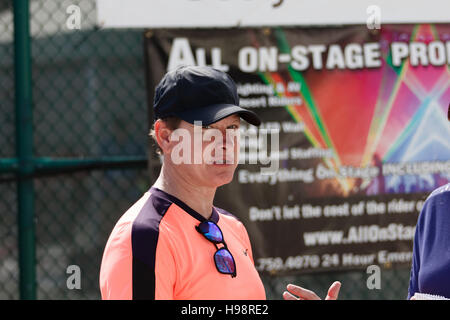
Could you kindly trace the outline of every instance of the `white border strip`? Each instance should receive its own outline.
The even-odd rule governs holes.
[[[368,12],[368,8],[375,5],[379,10],[380,23],[450,23],[450,0],[305,0],[126,0],[97,0],[97,16],[99,25],[108,28],[194,28],[227,27],[282,26],[327,25],[366,24],[374,12]]]

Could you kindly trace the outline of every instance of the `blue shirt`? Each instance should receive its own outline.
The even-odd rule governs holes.
[[[419,216],[414,237],[413,257],[409,288],[408,293],[408,299],[412,297],[416,292],[439,295],[450,298],[450,183],[433,191],[427,199]]]

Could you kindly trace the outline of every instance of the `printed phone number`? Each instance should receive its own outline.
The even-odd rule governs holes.
[[[283,262],[283,259],[279,257],[275,257],[261,258],[257,259],[257,267],[256,265],[258,271],[266,271],[271,272],[291,270],[308,269],[322,268],[335,267],[339,266],[340,262],[339,254],[322,254],[321,256],[317,255],[309,255],[289,256]]]

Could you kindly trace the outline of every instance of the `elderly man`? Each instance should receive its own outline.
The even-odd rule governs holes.
[[[231,182],[238,163],[240,118],[258,127],[260,121],[256,114],[240,107],[235,83],[226,73],[207,67],[181,67],[165,75],[155,90],[154,110],[156,119],[151,133],[163,158],[163,163],[159,177],[150,189],[120,218],[109,237],[103,256],[100,274],[100,288],[103,299],[181,299],[185,300],[220,299],[240,299],[253,300],[266,298],[262,282],[254,265],[251,244],[245,227],[236,217],[224,210],[213,205],[216,188]],[[297,286],[288,287],[291,292],[300,296],[309,297],[310,292]],[[330,296],[336,298],[340,287],[333,285]]]

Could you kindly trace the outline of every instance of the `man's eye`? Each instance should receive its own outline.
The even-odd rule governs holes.
[[[239,129],[239,126],[237,125],[231,125],[227,128],[230,129]]]
[[[204,129],[212,129],[212,127],[208,125],[205,125],[201,127]]]

